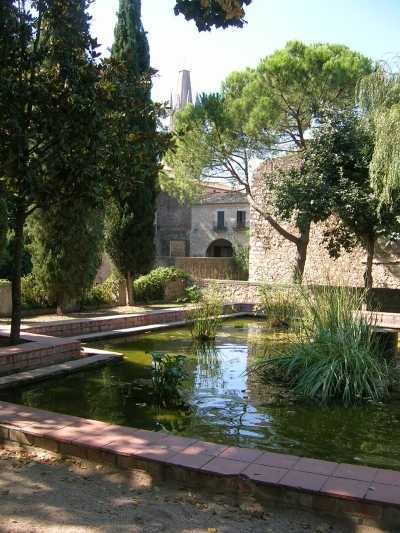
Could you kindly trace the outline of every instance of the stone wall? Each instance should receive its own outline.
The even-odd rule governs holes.
[[[0,280],[0,316],[11,316],[12,305],[11,282]]]
[[[210,279],[197,279],[196,284],[205,291],[211,290],[216,290],[219,295],[227,302],[238,302],[250,304],[257,303],[260,301],[259,293],[259,289],[262,284],[245,281],[222,280]]]
[[[216,290],[225,302],[240,302],[246,304],[255,304],[260,302],[259,290],[263,283],[229,280],[201,279],[197,279],[196,283],[202,290],[207,291],[211,289]],[[400,313],[400,289],[380,288],[373,288],[371,294],[371,300],[377,310],[387,313]]]
[[[256,212],[252,209],[250,214],[251,220],[250,251],[250,280],[256,282],[283,283],[291,281],[295,265],[296,251],[295,245],[282,237]],[[330,220],[325,223],[312,225],[305,269],[304,277],[307,283],[314,284],[326,284],[356,286],[363,286],[363,275],[365,268],[365,251],[359,246],[349,253],[343,253],[338,259],[334,260],[328,254],[324,241],[324,233],[334,221]],[[381,244],[377,246],[377,251],[373,266],[374,287],[386,288],[400,288],[400,246],[390,248]],[[265,196],[263,189],[263,176],[264,166],[254,175],[253,188],[260,203]],[[289,224],[281,224],[292,233],[296,233],[295,228]]]
[[[242,276],[233,258],[191,257],[188,258],[176,258],[175,264],[177,268],[185,272],[194,278],[228,279],[233,280],[241,279]]]

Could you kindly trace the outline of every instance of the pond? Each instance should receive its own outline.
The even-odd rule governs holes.
[[[125,358],[120,362],[0,393],[0,399],[77,416],[145,429],[169,431],[178,435],[194,437],[204,440],[342,462],[366,464],[383,467],[400,468],[400,401],[396,400],[383,404],[370,404],[360,407],[323,407],[294,403],[279,391],[265,385],[247,370],[261,353],[285,341],[287,333],[270,332],[262,320],[225,321],[217,337],[214,349],[199,351],[192,343],[188,329],[178,329],[121,339],[92,343],[99,348],[122,352]],[[155,401],[151,378],[151,353],[156,351],[185,355],[187,372],[182,403],[166,407]]]

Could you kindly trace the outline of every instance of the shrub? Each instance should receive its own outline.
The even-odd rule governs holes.
[[[118,302],[119,294],[119,286],[120,282],[118,277],[112,274],[103,282],[95,285],[90,289],[84,293],[80,304],[84,307],[99,307],[103,305],[114,305]]]
[[[194,339],[202,341],[207,341],[215,339],[217,332],[220,327],[222,322],[223,304],[221,299],[215,292],[211,292],[202,298],[202,299],[188,314],[188,318],[193,321],[191,328],[191,334]]]
[[[21,284],[22,307],[26,309],[37,309],[46,308],[50,307],[51,303],[49,301],[47,292],[44,290],[33,275],[34,274],[30,274],[21,278]]]
[[[195,284],[185,288],[185,295],[183,298],[179,298],[177,301],[181,303],[198,303],[201,299],[202,295],[201,288],[197,285]]]
[[[146,275],[140,277],[134,281],[134,299],[137,301],[141,301],[145,302],[161,300],[164,298],[164,292],[166,284],[170,281],[181,279],[186,280],[190,277],[185,273],[173,267],[158,267],[150,272]]]
[[[300,317],[302,313],[301,302],[297,297],[296,288],[292,286],[278,285],[264,285],[259,288],[260,303],[256,306],[256,311],[261,312],[265,317],[269,325],[273,327],[288,327],[292,324],[294,320]]]
[[[374,334],[373,325],[363,316],[354,312],[360,308],[365,299],[365,293],[353,291],[343,288],[326,287],[316,291],[302,288],[297,289],[297,298],[302,302],[303,311],[298,332],[290,339],[281,353],[269,354],[256,366],[267,380],[277,380],[285,383],[300,397],[325,404],[338,400],[346,406],[364,401],[381,401],[387,394],[392,380],[393,364],[384,358],[382,347]]]
[[[157,398],[161,403],[166,404],[180,400],[180,387],[186,376],[185,365],[186,358],[182,355],[171,355],[161,352],[151,352],[152,362],[152,380],[155,394]]]
[[[249,276],[249,265],[250,247],[241,245],[240,243],[236,243],[234,247],[234,251],[233,258],[236,265],[239,271],[240,277],[247,280]]]

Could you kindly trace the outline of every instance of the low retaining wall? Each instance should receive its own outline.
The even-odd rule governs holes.
[[[149,474],[150,480],[176,481],[190,486],[201,486],[210,492],[221,491],[237,496],[253,494],[267,509],[274,505],[305,508],[349,520],[349,531],[361,524],[396,532],[400,522],[400,472],[357,465],[344,464],[270,452],[256,449],[241,448],[203,442],[193,438],[182,438],[162,432],[156,432],[113,425],[98,421],[79,418],[8,403],[0,401],[0,440],[7,445],[32,446],[69,456],[75,456],[99,463],[111,464],[120,468]]]
[[[208,279],[237,280],[243,279],[243,276],[240,272],[233,258],[225,257],[218,258],[210,257],[177,257],[175,260],[175,267],[185,272],[194,278]]]
[[[51,337],[36,335],[22,334],[21,339],[26,342],[20,345],[7,347],[0,349],[0,376],[31,370],[59,363],[81,358],[81,346],[79,341],[63,339],[56,339]]]
[[[233,280],[200,279],[196,279],[196,284],[203,289],[207,289],[211,287],[215,287],[220,295],[226,300],[231,301],[238,301],[248,303],[257,303],[260,301],[259,288],[264,284],[256,282]],[[373,288],[371,291],[371,298],[375,308],[384,313],[400,313],[400,289],[378,288]]]
[[[258,303],[260,300],[259,293],[260,283],[255,283],[246,281],[234,280],[199,279],[196,279],[196,283],[200,288],[205,289],[215,288],[220,296],[225,300],[232,301],[238,301],[249,304]]]

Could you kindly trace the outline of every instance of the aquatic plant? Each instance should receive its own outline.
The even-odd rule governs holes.
[[[188,319],[192,321],[191,330],[191,334],[193,338],[202,341],[207,341],[215,339],[218,330],[222,324],[222,320],[221,316],[223,312],[223,306],[222,299],[213,291],[204,296],[199,303],[192,308],[188,313]]]
[[[151,352],[152,362],[152,377],[153,387],[158,400],[160,400],[164,403],[179,400],[181,396],[180,388],[186,376],[185,365],[186,356],[180,355],[172,355],[162,352]]]
[[[221,357],[218,349],[213,341],[197,341],[195,340],[192,346],[192,353],[196,356],[197,366],[196,370],[198,382],[203,386],[208,385],[212,387],[216,385],[216,383],[223,380],[221,365]]]
[[[297,396],[324,404],[338,400],[346,406],[364,401],[380,401],[387,395],[394,373],[394,365],[383,356],[383,348],[374,332],[374,324],[364,316],[354,311],[361,308],[366,296],[364,291],[353,291],[345,287],[309,289],[299,287],[296,292],[303,309],[298,330],[294,335],[288,338],[288,343],[278,353],[268,354],[255,366],[256,372],[261,372],[266,380],[275,380],[284,383],[294,391]]]
[[[272,327],[288,327],[293,324],[294,320],[300,317],[302,313],[301,303],[296,297],[296,287],[289,285],[269,285],[265,284],[258,289],[260,301],[256,307],[256,311],[264,315],[268,324]]]

